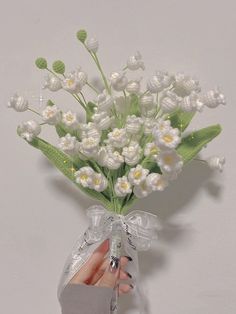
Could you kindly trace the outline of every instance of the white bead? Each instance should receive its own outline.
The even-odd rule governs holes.
[[[111,84],[114,90],[119,91],[123,91],[125,89],[128,82],[128,80],[126,76],[125,77],[125,73],[121,72],[112,72],[110,78]]]
[[[134,94],[138,94],[140,90],[140,81],[135,80],[131,80],[131,82],[130,80],[126,86],[126,91],[129,93]]]
[[[225,162],[225,157],[213,156],[210,157],[206,160],[210,168],[215,170],[219,170],[221,173],[223,170],[223,169]]]
[[[16,92],[10,99],[10,101],[8,103],[8,107],[13,109],[18,112],[23,112],[27,110],[28,108],[28,103],[27,98],[26,100],[23,96],[19,96]]]
[[[39,135],[41,131],[41,127],[39,123],[34,120],[28,120],[30,121],[23,122],[18,128],[18,134],[23,138],[29,142],[31,142],[35,137]]]
[[[177,96],[174,92],[168,91],[167,91],[163,97],[160,102],[161,110],[162,108],[163,112],[170,112],[176,110],[178,108],[181,98]]]
[[[129,57],[127,61],[127,68],[130,70],[134,71],[139,69],[140,67],[143,71],[145,68],[143,61],[141,60],[142,58],[141,54],[138,52],[137,51],[135,55]]]
[[[222,94],[219,88],[216,88],[216,89],[208,91],[207,93],[201,96],[201,100],[203,103],[205,105],[210,108],[215,108],[220,105],[225,105],[226,103],[225,97],[223,93]]]
[[[48,76],[46,78],[45,82],[43,86],[44,90],[45,88],[49,89],[49,90],[54,92],[59,90],[63,87],[62,86],[61,80],[54,75],[52,74],[48,74]]]
[[[199,94],[195,93],[197,92],[192,92],[189,96],[185,96],[181,101],[180,104],[180,108],[184,111],[188,112],[197,111],[201,112],[202,111],[204,106],[202,102],[199,97]]]
[[[86,46],[88,50],[94,53],[96,53],[99,47],[99,43],[97,39],[92,37],[93,38],[88,38],[86,42]]]

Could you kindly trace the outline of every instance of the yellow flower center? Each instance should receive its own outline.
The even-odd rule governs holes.
[[[127,190],[129,187],[128,183],[126,182],[122,182],[120,185],[122,189],[123,189]]]
[[[172,156],[166,156],[165,155],[164,160],[167,165],[171,165],[173,161],[173,160]]]
[[[154,146],[154,147],[151,148],[150,153],[151,154],[153,155],[157,153],[158,152],[158,148]]]
[[[81,180],[87,180],[88,179],[88,175],[86,174],[81,174],[80,177]]]
[[[135,179],[139,179],[142,175],[142,172],[140,170],[136,170],[134,173],[134,177]]]
[[[70,122],[72,122],[74,118],[72,114],[69,114],[66,116],[66,120]]]
[[[95,185],[99,185],[101,182],[102,181],[98,178],[95,178],[93,181]]]
[[[164,134],[163,138],[165,142],[169,143],[173,141],[173,136],[169,134],[165,135]]]
[[[74,83],[74,79],[68,79],[67,82],[68,87],[71,87]]]
[[[119,130],[115,130],[113,133],[113,136],[116,137],[120,136],[120,131]]]

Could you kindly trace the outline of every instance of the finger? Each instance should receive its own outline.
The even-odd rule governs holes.
[[[95,274],[94,272],[94,274],[90,280],[89,284],[91,285],[95,285],[102,276],[104,273],[109,264],[109,259],[107,258],[105,258],[99,269],[98,268]],[[126,256],[122,256],[120,260],[120,264],[121,270],[124,269],[128,263],[129,261],[129,260]],[[126,277],[123,274],[126,271],[121,271],[120,274],[121,276],[121,273],[123,277]],[[120,278],[121,279],[127,279],[127,277],[127,275],[126,278]],[[130,279],[131,277],[128,276]]]
[[[96,284],[97,286],[114,288],[119,277],[120,268],[120,264],[119,259],[115,259],[110,262],[104,273],[97,283]]]
[[[119,294],[125,294],[131,292],[133,289],[133,285],[131,284],[119,284]]]
[[[76,274],[71,280],[70,282],[73,283],[87,283],[91,280],[90,279],[94,274],[103,262],[104,258],[108,251],[109,247],[109,240],[105,240],[93,253],[91,257],[89,259],[80,269]]]

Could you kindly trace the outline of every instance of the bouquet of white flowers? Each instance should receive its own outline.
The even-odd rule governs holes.
[[[160,71],[148,79],[144,88],[140,78],[128,80],[129,71],[145,70],[143,61],[139,52],[129,57],[125,66],[119,71],[112,72],[108,79],[104,73],[97,54],[99,42],[94,38],[88,38],[85,30],[77,31],[77,37],[94,61],[103,80],[104,90],[100,91],[89,82],[87,74],[80,68],[66,74],[64,62],[57,60],[50,69],[45,58],[38,58],[35,63],[37,67],[49,72],[43,87],[53,92],[63,89],[74,97],[86,112],[86,121],[80,121],[76,112],[72,111],[63,112],[50,99],[41,113],[31,108],[27,99],[16,94],[9,100],[9,106],[20,112],[30,110],[36,114],[41,121],[32,120],[24,122],[17,129],[18,134],[34,147],[40,150],[48,159],[57,168],[81,190],[104,205],[89,208],[88,214],[91,220],[89,228],[76,244],[65,266],[59,289],[59,297],[62,290],[83,263],[90,255],[95,246],[107,237],[111,237],[111,247],[110,258],[115,261],[120,257],[122,245],[137,262],[135,255],[136,250],[147,249],[151,240],[155,238],[156,220],[155,215],[137,210],[123,216],[137,199],[145,197],[155,191],[163,191],[171,181],[176,179],[185,164],[193,160],[203,147],[220,133],[221,128],[218,124],[187,133],[185,131],[195,114],[206,108],[212,109],[225,104],[225,98],[218,88],[202,93],[198,80],[182,73],[172,74]],[[53,125],[59,137],[58,148],[38,137],[44,124]],[[207,160],[198,159],[213,168],[221,170],[226,159],[211,155]],[[88,101],[83,93],[88,88],[96,94],[96,101]],[[115,298],[110,311],[115,312],[117,307]],[[136,279],[138,276],[138,269],[136,269]]]

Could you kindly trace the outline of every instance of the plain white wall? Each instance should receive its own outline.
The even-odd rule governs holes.
[[[236,47],[235,43],[236,9],[235,1],[188,0],[142,1],[107,0],[93,1],[30,1],[22,0],[2,2],[0,14],[0,36],[1,40],[0,57],[1,74],[0,113],[1,138],[0,223],[0,283],[1,311],[7,314],[36,314],[60,312],[56,297],[56,289],[64,261],[75,240],[88,225],[84,210],[94,202],[81,194],[72,184],[48,164],[38,151],[34,150],[17,136],[15,130],[18,123],[32,115],[18,114],[5,108],[9,97],[16,91],[37,95],[44,75],[34,67],[34,59],[38,56],[46,56],[50,62],[59,58],[64,60],[70,70],[81,64],[91,77],[95,77],[95,67],[75,38],[76,30],[86,28],[91,35],[96,35],[100,42],[99,55],[107,73],[124,65],[128,56],[137,50],[141,51],[146,64],[147,75],[158,69],[166,69],[172,72],[183,71],[199,78],[204,89],[220,85],[227,97],[228,106],[206,111],[195,119],[192,128],[221,122],[223,133],[202,152],[203,158],[215,153],[226,156],[227,164],[224,174],[213,174],[204,165],[193,162],[186,167],[178,179],[164,192],[140,201],[136,208],[149,210],[158,214],[164,225],[159,240],[150,251],[140,255],[142,282],[148,297],[150,314],[234,314],[236,310],[236,279],[235,225],[236,221],[235,198],[236,159],[235,148],[235,100],[235,63]],[[123,297],[121,303],[121,313],[130,314],[137,313],[131,298]],[[59,105],[71,108],[78,105],[72,99],[60,92],[56,99]],[[45,136],[51,135],[50,128],[46,127]],[[31,97],[34,107],[38,108],[37,101]]]

